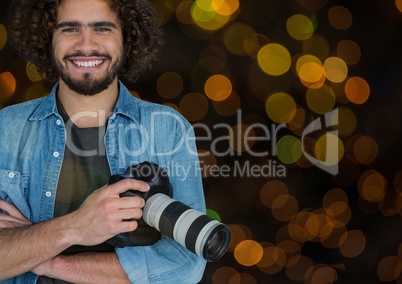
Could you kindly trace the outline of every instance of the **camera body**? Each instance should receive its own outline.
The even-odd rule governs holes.
[[[172,199],[173,191],[167,172],[154,163],[146,162],[128,167],[126,173],[119,175],[113,175],[109,181],[109,185],[127,178],[131,178],[141,180],[149,184],[151,188],[146,192],[142,192],[134,190],[129,190],[121,194],[120,197],[139,196],[145,200],[145,205],[143,209],[143,217],[138,220],[138,228],[132,232],[118,234],[107,241],[115,247],[135,246],[142,245],[152,245],[160,239],[162,234],[174,240],[192,252],[202,257],[208,261],[216,261],[225,253],[229,245],[231,233],[227,226],[208,216],[176,200]]]
[[[169,178],[166,172],[160,167],[157,164],[149,162],[144,162],[139,164],[128,167],[125,173],[111,176],[109,180],[108,184],[112,184],[124,179],[130,178],[140,180],[146,182],[150,187],[149,191],[145,192],[141,192],[136,190],[129,190],[121,194],[120,197],[139,196],[143,198],[145,202],[153,195],[157,193],[162,193],[172,198],[173,192]],[[160,240],[161,236],[160,232],[146,223],[143,218],[137,219],[138,225],[136,230],[129,232],[119,234],[108,240],[107,242],[112,245],[120,248],[128,246],[138,246],[151,245]]]

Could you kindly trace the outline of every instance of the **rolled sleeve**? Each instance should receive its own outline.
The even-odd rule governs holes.
[[[122,266],[131,282],[136,284],[155,283],[173,283],[171,282],[187,284],[197,283],[201,280],[206,264],[205,260],[190,252],[179,244],[164,236],[160,241],[152,246],[136,247],[128,247],[115,250]]]

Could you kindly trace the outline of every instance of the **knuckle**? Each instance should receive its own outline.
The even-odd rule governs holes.
[[[135,207],[139,207],[141,208],[145,206],[145,200],[141,197],[137,196],[139,197],[134,197],[136,198],[132,201],[136,202],[134,203]]]
[[[133,231],[137,229],[138,227],[138,223],[137,221],[133,221],[131,222],[127,222],[129,223],[128,225],[128,229],[129,231]]]
[[[136,209],[135,211],[135,215],[137,219],[141,218],[143,214],[143,211],[140,209]]]

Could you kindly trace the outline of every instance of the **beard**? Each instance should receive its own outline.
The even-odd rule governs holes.
[[[103,91],[109,87],[113,82],[125,65],[125,61],[121,55],[110,67],[105,73],[102,77],[97,79],[93,78],[91,73],[84,73],[81,79],[73,78],[69,71],[65,68],[61,62],[56,59],[53,52],[53,64],[61,80],[67,85],[69,89],[79,94],[87,96],[92,96]],[[111,61],[112,59],[109,54],[101,54],[94,52],[87,56],[103,57]],[[66,55],[63,59],[66,65],[69,58],[76,56],[86,56],[81,53],[76,53],[74,54]]]

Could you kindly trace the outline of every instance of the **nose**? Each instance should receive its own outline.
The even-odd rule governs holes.
[[[74,46],[75,50],[81,52],[85,54],[89,54],[95,51],[99,51],[99,43],[95,35],[92,34],[91,31],[87,30],[82,30],[80,33]]]

